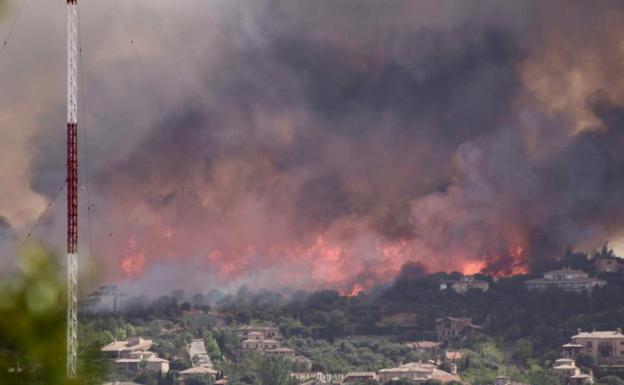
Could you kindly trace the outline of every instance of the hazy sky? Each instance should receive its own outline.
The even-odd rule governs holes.
[[[82,89],[80,125],[81,205],[80,230],[83,273],[95,272],[96,279],[142,279],[151,285],[207,287],[243,283],[265,287],[336,287],[348,291],[392,278],[406,262],[421,263],[427,270],[489,271],[507,275],[545,267],[568,247],[588,250],[610,240],[616,247],[624,229],[624,104],[623,69],[624,5],[619,1],[479,1],[345,0],[308,2],[287,0],[117,0],[139,55],[138,60],[113,0],[102,2],[81,1]],[[65,169],[65,3],[28,0],[0,62],[0,182],[0,251],[6,260],[63,185]],[[62,254],[65,243],[64,197],[60,198],[36,229],[35,236]],[[5,36],[19,3],[11,0],[0,22],[0,36]]]

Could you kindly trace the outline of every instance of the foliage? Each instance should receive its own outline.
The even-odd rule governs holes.
[[[224,371],[229,378],[229,384],[234,385],[246,384],[253,385],[294,385],[298,382],[289,375],[293,368],[293,363],[280,357],[275,357],[258,354],[245,354],[243,358],[237,362],[233,362],[225,363],[223,367]]]
[[[97,341],[104,340],[109,336],[102,335],[85,339],[80,345],[79,379],[72,381],[67,380],[65,370],[66,298],[62,272],[53,255],[38,247],[31,247],[23,252],[19,262],[20,270],[18,274],[9,279],[4,279],[0,287],[0,307],[2,314],[0,322],[0,384],[44,384],[48,385],[78,383],[83,384],[100,384],[103,367],[97,349],[92,344]],[[85,330],[81,329],[81,337]]]
[[[624,385],[624,379],[621,378],[616,376],[608,376],[601,378],[598,382],[599,384],[604,385]]]

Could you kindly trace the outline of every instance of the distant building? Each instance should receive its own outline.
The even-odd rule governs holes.
[[[243,350],[265,350],[276,349],[280,347],[280,343],[277,340],[263,339],[261,337],[251,336],[249,338],[242,341],[241,346]]]
[[[266,349],[264,352],[265,354],[275,356],[284,357],[288,358],[295,359],[295,353],[294,349],[282,347],[277,347],[279,348],[270,349]]]
[[[616,273],[621,272],[624,268],[624,261],[622,258],[614,257],[599,257],[594,258],[594,265],[596,273]]]
[[[306,368],[311,368],[312,364],[310,360],[303,356],[297,356],[294,349],[282,346],[280,341],[282,337],[278,328],[270,326],[244,326],[235,330],[242,339],[241,344],[241,350],[246,351],[256,351],[268,355],[282,357],[304,364]]]
[[[458,280],[445,280],[441,281],[440,286],[440,290],[452,290],[460,294],[464,294],[471,290],[478,290],[482,292],[485,292],[489,290],[489,284],[487,281],[479,280],[471,276],[466,276]]]
[[[180,379],[182,383],[185,383],[187,379],[192,378],[208,378],[214,381],[218,373],[219,372],[215,370],[210,368],[200,366],[196,366],[179,372],[178,374]]]
[[[355,383],[362,381],[371,380],[376,380],[378,375],[374,372],[351,372],[346,374],[342,381],[342,384],[346,384]]]
[[[443,359],[444,363],[449,364],[453,363],[456,364],[461,361],[464,357],[463,353],[460,351],[450,350],[446,350],[444,353]]]
[[[320,380],[324,377],[322,372],[311,372],[307,371],[305,372],[294,372],[290,373],[290,377],[294,378],[300,381],[316,380]]]
[[[441,343],[432,341],[417,341],[415,342],[408,342],[403,345],[407,346],[411,350],[417,353],[423,354],[438,355],[440,350]]]
[[[603,280],[591,277],[585,272],[568,268],[546,272],[543,278],[529,280],[525,282],[525,284],[529,290],[542,291],[553,287],[572,292],[592,291],[596,287],[601,287],[606,286],[607,282]]]
[[[460,377],[455,374],[449,373],[439,369],[435,364],[429,363],[419,363],[413,362],[392,368],[382,369],[378,371],[378,379],[381,385],[396,379],[407,379],[418,383],[432,380],[444,383],[454,381],[460,382],[461,381]]]
[[[593,380],[591,375],[587,374],[581,372],[580,368],[577,367],[574,360],[566,358],[562,358],[556,360],[553,366],[552,371],[564,384],[571,385],[583,385],[591,383]]]
[[[246,339],[251,338],[252,333],[254,337],[260,335],[262,339],[266,339],[281,340],[282,338],[279,328],[272,326],[265,326],[245,325],[234,330],[241,338]]]
[[[436,332],[438,340],[439,341],[464,337],[469,337],[473,336],[481,330],[481,326],[474,325],[471,318],[444,317],[436,319]]]
[[[620,328],[615,331],[604,331],[582,332],[580,329],[577,334],[571,337],[571,342],[563,346],[563,353],[565,358],[574,359],[578,353],[586,353],[595,357],[600,365],[620,365],[624,364],[624,336]]]
[[[153,345],[153,341],[148,339],[144,339],[140,337],[131,337],[126,340],[122,341],[115,341],[101,348],[101,351],[105,357],[112,358],[129,358],[131,352],[140,351],[146,351],[150,349]]]
[[[124,358],[118,359],[114,361],[116,365],[120,366],[124,366],[127,370],[132,371],[145,370],[155,372],[167,373],[169,370],[169,362],[168,360],[157,357],[155,353],[149,352],[153,355],[143,358]]]
[[[101,351],[105,357],[114,359],[115,365],[124,367],[130,371],[145,370],[166,373],[169,371],[169,361],[158,357],[157,353],[147,350],[153,346],[153,341],[139,337],[132,337],[124,341],[115,341],[102,347]]]

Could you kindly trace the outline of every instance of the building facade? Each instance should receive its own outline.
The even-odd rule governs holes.
[[[471,290],[478,290],[482,292],[485,292],[489,290],[489,283],[486,281],[479,280],[471,276],[466,276],[458,280],[445,280],[441,281],[440,286],[440,290],[452,290],[459,294],[464,294]]]
[[[481,327],[473,324],[471,318],[446,317],[436,319],[436,332],[438,341],[442,341],[446,340],[473,336],[480,331]]]
[[[591,292],[594,288],[606,286],[607,282],[597,278],[591,277],[586,273],[582,271],[566,268],[562,269],[546,272],[542,278],[525,281],[525,284],[528,290],[533,291],[543,291],[552,288],[558,288],[570,292],[575,292],[579,293],[584,291]]]
[[[571,337],[571,342],[563,346],[564,357],[572,359],[579,353],[584,353],[589,354],[596,358],[600,365],[624,365],[624,336],[620,328],[615,331],[600,331],[584,332],[579,330],[577,334]]]

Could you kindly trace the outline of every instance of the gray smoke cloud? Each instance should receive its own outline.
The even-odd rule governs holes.
[[[145,66],[140,66],[113,11],[104,5],[85,5],[82,11],[88,136],[89,183],[93,262],[105,277],[139,278],[147,271],[145,285],[188,274],[167,273],[174,264],[190,265],[201,277],[191,285],[213,287],[229,281],[258,287],[338,287],[349,293],[395,276],[406,262],[430,271],[455,269],[469,273],[481,270],[504,274],[544,269],[568,247],[589,248],[622,235],[620,131],[622,56],[617,49],[624,11],[619,3],[551,2],[480,1],[459,3],[353,0],[309,4],[282,0],[194,2],[174,7],[163,1],[121,4]],[[22,200],[35,217],[37,205],[53,196],[64,171],[63,132],[45,128],[52,121],[62,128],[63,104],[30,95],[19,98],[21,106],[35,99],[43,106],[25,139],[34,150],[28,157],[28,178],[13,178],[12,186],[27,183],[29,195]],[[19,229],[19,216],[0,198],[0,213]],[[62,235],[62,225],[51,220],[44,236],[51,240]]]

